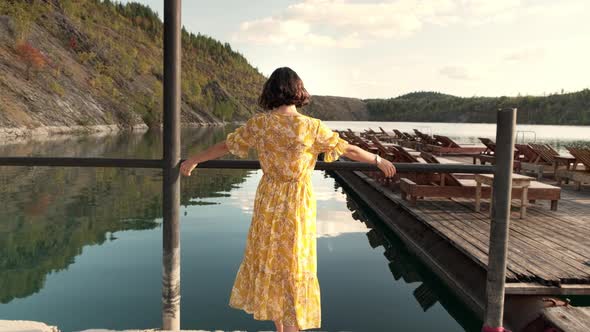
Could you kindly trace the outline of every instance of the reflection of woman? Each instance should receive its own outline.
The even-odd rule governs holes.
[[[395,167],[389,162],[346,142],[319,120],[299,113],[296,108],[308,103],[310,97],[298,75],[288,67],[276,69],[264,85],[258,104],[267,111],[253,116],[244,125],[227,135],[227,139],[188,159],[180,165],[182,174],[189,176],[198,163],[217,158],[229,152],[243,158],[247,156],[249,148],[257,149],[263,175],[256,192],[252,221],[249,229],[244,256],[232,288],[229,305],[252,314],[255,320],[274,320],[278,331],[297,331],[301,329],[320,328],[321,318],[320,291],[316,273],[316,202],[310,179],[318,154],[324,153],[324,161],[331,162],[343,155],[353,160],[375,163],[389,178],[395,174]]]

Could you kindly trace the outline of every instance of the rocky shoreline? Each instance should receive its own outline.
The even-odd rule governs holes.
[[[6,320],[0,320],[0,332],[8,331],[13,332],[60,332],[59,328],[55,326],[50,326],[46,324],[41,322],[29,321],[22,321],[18,320],[14,321]],[[165,332],[164,330],[156,329],[136,329],[132,330],[125,330],[120,332],[157,332],[155,331]],[[87,329],[80,332],[116,332],[115,330],[105,329]],[[211,332],[213,331],[197,330],[181,330],[187,332]],[[234,330],[234,332],[242,332],[238,331]]]
[[[29,140],[47,140],[66,136],[89,135],[96,136],[109,135],[127,131],[138,132],[143,132],[149,130],[148,126],[144,124],[138,124],[130,127],[126,127],[118,125],[64,126],[44,126],[32,128],[24,127],[0,127],[0,144],[6,144]],[[215,127],[243,123],[241,122],[217,122],[213,123],[182,123],[180,127],[187,128],[210,127]],[[163,128],[160,124],[160,130]]]

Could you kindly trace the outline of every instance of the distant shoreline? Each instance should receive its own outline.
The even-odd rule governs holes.
[[[38,140],[44,140],[58,138],[61,136],[100,136],[129,131],[134,132],[143,132],[150,129],[146,124],[137,124],[129,127],[113,124],[115,125],[96,125],[84,126],[80,125],[74,126],[42,126],[33,128],[21,127],[0,127],[0,139],[5,140],[10,140],[10,142],[4,142],[4,144],[33,139]],[[214,127],[237,123],[237,122],[216,123],[182,123],[180,127]]]

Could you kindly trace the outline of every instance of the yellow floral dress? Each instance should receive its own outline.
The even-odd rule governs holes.
[[[321,324],[321,314],[320,291],[317,276],[316,235],[316,202],[310,178],[319,153],[325,153],[324,160],[330,162],[336,160],[343,154],[348,143],[318,119],[302,115],[296,116],[267,113],[262,113],[254,116],[233,132],[227,135],[226,144],[232,154],[245,158],[250,147],[257,150],[263,174],[257,188],[252,219],[247,238],[244,256],[231,291],[229,305],[253,315],[256,320],[276,320],[287,326],[296,326],[300,329],[320,328]]]

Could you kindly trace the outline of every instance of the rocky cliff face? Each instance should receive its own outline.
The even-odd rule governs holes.
[[[126,6],[92,0],[70,1],[41,0],[19,1],[3,0],[0,6],[0,136],[12,136],[46,134],[61,132],[111,130],[156,127],[161,124],[162,102],[162,23],[150,9],[140,5]],[[200,35],[196,36],[183,31],[182,118],[183,125],[219,125],[227,121],[244,120],[256,111],[255,99],[260,90],[265,78],[228,45]]]

